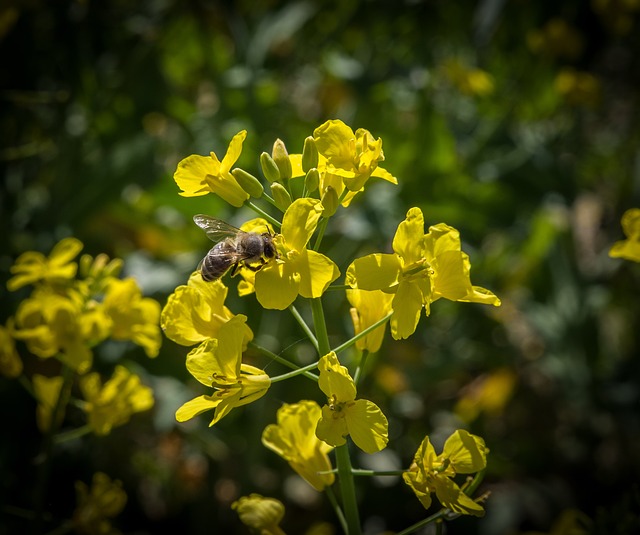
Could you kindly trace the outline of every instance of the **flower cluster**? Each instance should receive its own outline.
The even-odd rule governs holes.
[[[231,275],[239,274],[238,295],[245,297],[253,294],[263,309],[290,310],[317,351],[317,362],[304,368],[255,344],[247,316],[234,314],[225,305],[227,275],[206,283],[198,270],[170,296],[162,312],[161,325],[167,337],[184,346],[195,346],[186,357],[186,367],[193,377],[210,390],[179,407],[175,416],[180,423],[208,410],[215,410],[210,425],[216,424],[234,408],[253,402],[266,394],[272,384],[301,374],[316,382],[318,401],[310,399],[284,404],[277,412],[277,422],[264,428],[262,443],[280,456],[317,491],[329,491],[336,480],[329,455],[335,453],[344,510],[344,530],[355,533],[359,531],[347,442],[351,441],[365,453],[377,453],[389,445],[389,423],[381,408],[371,400],[359,397],[356,385],[363,371],[366,355],[381,350],[387,321],[394,339],[404,339],[415,333],[423,308],[428,316],[431,304],[441,298],[499,306],[501,302],[493,293],[470,282],[470,257],[462,251],[459,231],[441,222],[425,231],[421,208],[411,208],[396,230],[392,253],[377,253],[358,258],[347,266],[343,285],[334,285],[341,275],[341,268],[320,250],[327,223],[340,208],[348,208],[375,178],[397,185],[397,179],[383,167],[382,141],[363,128],[354,131],[338,119],[321,124],[304,142],[302,153],[290,155],[281,139],[276,141],[270,154],[264,151],[258,159],[266,184],[244,169],[232,168],[238,160],[247,131],[236,134],[221,162],[213,152],[208,156],[191,155],[179,163],[174,178],[184,197],[214,194],[235,207],[245,206],[257,212],[261,218],[245,222],[236,236],[222,236],[210,253],[212,262],[235,266]],[[427,508],[434,491],[443,507],[460,514],[481,515],[482,506],[470,497],[473,488],[456,484],[453,476],[480,472],[485,468],[487,451],[481,438],[460,429],[447,441],[442,455],[436,456],[427,436],[403,478]],[[355,336],[331,350],[321,298],[329,288],[346,291]],[[279,533],[284,510],[279,502],[253,494],[233,504],[245,524],[264,533]],[[249,343],[253,351],[294,369],[282,376],[271,376],[242,360]],[[268,255],[244,245],[248,233],[265,234],[276,251]],[[353,346],[361,353],[353,373],[339,360],[340,353]],[[308,325],[295,306],[304,301],[310,304],[314,326]],[[216,233],[206,232],[211,239],[218,239]]]

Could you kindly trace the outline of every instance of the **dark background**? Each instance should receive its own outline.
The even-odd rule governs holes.
[[[353,457],[355,466],[406,467],[425,433],[438,445],[458,426],[484,437],[491,452],[483,489],[492,491],[485,519],[460,519],[446,526],[449,533],[509,534],[533,530],[546,532],[563,511],[576,508],[588,516],[593,533],[637,533],[640,508],[640,354],[640,265],[608,258],[608,248],[623,236],[619,218],[627,208],[640,206],[639,4],[622,0],[542,2],[530,0],[363,2],[351,1],[51,1],[3,2],[0,12],[1,241],[0,256],[2,323],[12,314],[26,293],[8,294],[5,284],[14,259],[28,249],[47,253],[60,238],[71,234],[83,241],[87,253],[124,257],[126,272],[163,304],[176,285],[184,283],[208,245],[190,217],[202,211],[238,224],[254,215],[233,209],[215,197],[181,198],[172,176],[178,161],[192,153],[223,155],[230,138],[241,129],[249,130],[239,165],[259,176],[258,158],[279,136],[293,153],[301,151],[303,139],[328,118],[340,118],[355,129],[362,126],[384,140],[385,167],[399,178],[398,187],[377,182],[329,224],[323,249],[344,271],[353,258],[374,251],[389,251],[391,237],[410,206],[420,206],[428,225],[443,221],[459,229],[472,263],[472,281],[495,292],[504,301],[501,308],[438,301],[407,342],[386,340],[358,391],[381,407],[390,420],[391,448],[372,458]],[[96,348],[98,366],[107,371],[119,360],[143,367],[145,382],[154,388],[156,407],[105,438],[87,437],[56,449],[48,506],[53,528],[71,515],[75,502],[73,482],[100,470],[123,481],[130,501],[115,523],[124,533],[242,533],[230,502],[253,491],[280,498],[288,508],[282,528],[297,534],[322,521],[338,526],[326,501],[295,478],[287,465],[260,444],[260,436],[282,402],[321,398],[316,387],[303,378],[275,385],[261,401],[234,412],[211,430],[206,415],[188,424],[176,424],[172,414],[184,400],[203,393],[183,368],[187,350],[167,340],[155,361],[127,343]],[[4,420],[0,452],[0,533],[19,533],[25,524],[7,508],[29,509],[41,437],[35,426],[35,403],[16,380],[0,379]],[[362,518],[369,533],[402,529],[428,514],[402,482],[358,479]],[[247,315],[260,343],[295,359],[312,358],[299,328],[286,312],[260,312],[253,297],[238,299],[232,282],[228,306]],[[347,305],[340,291],[324,299],[334,346],[346,340],[351,330]],[[483,386],[491,402],[463,415],[459,406]],[[20,345],[27,378],[42,365]],[[284,371],[257,357],[254,363],[275,374]],[[486,380],[497,377],[512,388],[502,390]]]

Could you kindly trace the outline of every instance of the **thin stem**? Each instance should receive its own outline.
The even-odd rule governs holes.
[[[450,509],[444,508],[439,511],[428,517],[416,523],[395,535],[408,535],[411,533],[413,533],[419,529],[430,523],[444,519],[450,512]]]
[[[270,204],[276,208],[277,208],[277,206],[274,199],[269,195],[265,192],[263,192],[262,197],[264,197]]]
[[[301,315],[294,305],[290,305],[289,308],[290,311],[305,333],[313,345],[315,349],[319,352],[319,348],[317,339],[314,334]]]
[[[323,310],[321,298],[313,298],[311,301],[313,320],[318,344],[319,355],[324,356],[330,352],[330,347],[325,318]]]
[[[359,339],[365,336],[377,328],[384,324],[390,319],[393,314],[393,310],[385,316],[350,339],[333,350],[337,354],[341,352],[355,344]]]
[[[366,363],[367,358],[369,355],[369,351],[365,349],[364,349],[361,356],[360,360],[354,374],[354,378],[353,379],[355,384],[357,385]]]
[[[247,200],[245,204],[265,219],[275,227],[275,228],[280,229],[281,227],[281,223],[259,207],[252,202]]]
[[[303,375],[317,382],[318,378],[317,375],[309,372],[309,370],[315,369],[318,363],[316,362],[305,367],[301,367],[259,345],[254,342],[249,342],[249,346],[273,360],[281,364],[294,370],[293,372],[279,376],[271,378],[271,382],[277,382],[298,375]]]
[[[314,251],[318,251],[325,231],[329,220],[329,218],[322,217],[319,224],[317,228],[318,230],[318,234],[315,242],[313,248]]]
[[[343,505],[346,516],[347,527],[346,531],[348,535],[359,535],[361,532],[359,514],[356,498],[355,487],[348,447],[348,443],[335,448],[337,465]]]
[[[331,504],[344,532],[347,533],[348,531],[346,520],[344,513],[341,508],[337,501],[335,494],[331,486],[328,486],[324,489]]]
[[[382,471],[374,470],[356,469],[352,469],[352,474],[355,476],[400,476],[404,474],[407,470],[394,470]]]
[[[65,432],[59,433],[52,438],[55,445],[70,441],[80,438],[85,435],[90,433],[92,429],[90,425],[86,424],[86,425]]]

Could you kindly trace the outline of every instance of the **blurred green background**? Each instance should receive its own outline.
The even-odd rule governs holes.
[[[354,456],[356,467],[406,468],[425,433],[439,446],[452,430],[463,426],[483,437],[491,451],[484,489],[492,492],[484,519],[461,519],[446,525],[447,533],[512,534],[534,530],[546,532],[565,509],[578,509],[588,516],[593,533],[640,533],[640,265],[608,258],[608,248],[623,237],[619,219],[627,208],[640,206],[640,3],[636,0],[504,1],[218,1],[214,0],[68,1],[28,0],[3,3],[0,9],[1,203],[0,292],[3,324],[26,294],[5,291],[11,263],[25,250],[48,252],[57,240],[71,234],[83,241],[87,253],[124,257],[125,271],[162,304],[177,285],[184,283],[209,245],[190,217],[205,212],[239,225],[254,214],[233,209],[215,197],[181,198],[172,176],[178,161],[192,153],[223,155],[230,138],[241,129],[249,130],[239,165],[258,176],[258,156],[281,137],[291,153],[301,152],[303,139],[327,119],[340,118],[355,129],[362,126],[384,140],[385,167],[400,180],[397,187],[377,182],[329,224],[323,250],[344,270],[353,258],[374,251],[388,251],[395,228],[411,205],[422,207],[428,225],[443,221],[459,229],[472,263],[472,281],[495,292],[504,301],[501,309],[438,301],[407,342],[386,340],[358,391],[381,407],[390,420],[391,448],[375,456]],[[300,534],[323,519],[338,528],[328,504],[259,441],[281,403],[321,396],[305,378],[276,384],[262,400],[233,413],[212,429],[206,416],[178,425],[172,416],[182,401],[203,393],[183,367],[187,349],[165,340],[159,358],[149,361],[138,347],[110,344],[96,349],[100,369],[109,370],[116,361],[135,363],[156,395],[156,407],[105,438],[87,437],[56,449],[47,511],[60,522],[71,515],[75,501],[73,483],[99,470],[123,481],[130,501],[115,523],[125,533],[245,533],[229,504],[241,495],[257,492],[282,499],[287,508],[284,531]],[[22,533],[25,520],[7,513],[7,506],[29,509],[41,437],[35,425],[35,403],[17,381],[1,378],[3,429],[0,445],[0,533]],[[412,493],[398,478],[358,480],[362,519],[368,533],[400,530],[427,515]],[[289,314],[260,311],[253,297],[238,298],[233,281],[227,306],[246,314],[260,344],[306,364],[315,356]],[[339,291],[324,300],[336,346],[351,334],[348,306]],[[41,365],[20,346],[27,377]],[[258,356],[253,363],[276,375],[284,370]]]

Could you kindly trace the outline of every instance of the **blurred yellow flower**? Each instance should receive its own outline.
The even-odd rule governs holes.
[[[161,325],[166,336],[173,341],[181,345],[190,346],[218,337],[220,330],[234,315],[224,304],[229,289],[220,281],[204,282],[199,272],[194,272],[189,279],[187,285],[181,285],[170,295],[161,315]],[[245,325],[244,347],[254,337],[249,327]]]
[[[393,254],[373,254],[354,260],[347,270],[346,283],[353,288],[365,290],[379,290],[394,294],[392,305],[391,332],[394,339],[406,338],[415,332],[423,306],[428,316],[431,303],[442,297],[453,301],[485,303],[500,306],[500,300],[489,290],[470,284],[470,259],[461,249],[459,234],[457,230],[442,223],[431,227],[425,236],[423,214],[419,208],[410,208],[405,220],[399,224],[393,242]]]
[[[96,435],[108,435],[113,428],[127,423],[132,415],[150,409],[154,404],[152,389],[142,384],[139,377],[122,366],[116,366],[113,376],[103,384],[98,373],[90,373],[80,378],[80,386],[85,402],[83,408],[87,415],[89,424]]]
[[[286,211],[283,218],[281,233],[274,238],[280,258],[264,266],[255,276],[255,288],[257,300],[264,308],[283,310],[293,303],[298,295],[308,298],[319,298],[326,289],[340,274],[338,267],[329,258],[322,254],[307,248],[307,243],[314,232],[321,216],[323,208],[319,200],[308,198],[301,198],[293,202]]]
[[[10,319],[6,327],[0,325],[0,374],[13,378],[17,377],[22,373],[23,367],[22,362],[16,349],[12,334],[13,330],[13,319]]]
[[[511,398],[514,389],[516,385],[517,378],[514,372],[507,368],[502,368],[480,377],[467,387],[455,406],[454,412],[464,422],[469,423],[476,419],[481,412],[485,412],[491,415],[499,415]]]
[[[563,19],[559,18],[552,18],[542,28],[528,32],[527,41],[529,47],[533,52],[552,57],[558,57],[568,59],[574,59],[580,55],[583,49],[583,39],[580,33]]]
[[[244,496],[232,503],[231,508],[237,512],[242,523],[248,527],[254,533],[262,535],[285,535],[285,533],[279,526],[285,512],[284,506],[279,500],[272,498],[265,497],[254,493],[248,496]]]
[[[231,172],[232,167],[238,159],[242,151],[242,145],[247,133],[244,129],[233,137],[224,157],[221,162],[213,151],[209,156],[192,155],[180,161],[174,176],[174,180],[183,191],[179,194],[188,197],[205,195],[211,192],[216,194],[234,207],[240,207],[249,198],[249,194],[244,191]]]
[[[159,324],[160,316],[160,306],[158,302],[151,298],[142,297],[141,291],[136,281],[132,277],[122,280],[114,279],[107,285],[103,303],[104,311],[112,320],[111,337],[116,340],[130,340],[144,348],[148,358],[157,356],[162,341]]]
[[[627,239],[615,243],[611,248],[608,255],[613,258],[621,258],[636,262],[640,262],[640,208],[633,208],[626,211],[621,218],[621,224],[625,235]]]
[[[322,491],[325,487],[333,484],[335,479],[334,473],[321,474],[317,472],[329,471],[333,468],[327,454],[334,448],[316,437],[315,430],[322,413],[321,409],[317,403],[313,401],[303,400],[293,404],[285,404],[277,411],[277,424],[268,425],[263,432],[262,437],[263,444],[286,460],[297,473],[318,491]]]
[[[34,390],[38,403],[36,411],[36,419],[39,429],[44,433],[50,429],[52,423],[53,413],[59,398],[63,383],[63,378],[59,376],[53,377],[48,377],[37,374],[34,374],[32,380]]]
[[[246,316],[238,315],[229,320],[220,331],[217,339],[208,339],[188,354],[186,366],[192,376],[204,385],[214,389],[214,394],[200,396],[185,403],[176,412],[177,421],[184,422],[206,411],[215,409],[214,417],[210,424],[212,426],[226,415],[234,408],[253,402],[263,396],[270,386],[271,380],[263,371],[241,362],[246,330],[245,326]]]
[[[367,453],[374,453],[380,451],[386,447],[388,440],[388,423],[385,416],[377,405],[368,400],[360,399],[356,400],[356,386],[346,367],[340,365],[335,353],[331,352],[321,358],[318,364],[319,376],[319,387],[328,399],[328,403],[322,407],[322,416],[317,425],[316,434],[319,439],[332,446],[340,446],[346,443],[346,436],[350,435],[354,443],[361,449]]]
[[[431,493],[435,492],[438,499],[443,506],[456,513],[481,516],[485,513],[483,507],[465,494],[462,490],[452,479],[456,474],[469,474],[477,472],[486,467],[486,456],[489,450],[485,446],[483,439],[462,430],[457,430],[447,440],[444,445],[442,454],[437,455],[427,435],[415,455],[414,462],[409,470],[402,475],[406,484],[410,486],[424,507],[428,509],[432,502]]]
[[[391,305],[393,298],[393,294],[388,294],[378,290],[371,291],[355,289],[348,289],[346,292],[347,298],[352,307],[350,311],[351,318],[354,326],[354,335],[358,334],[386,316],[391,310]],[[356,347],[361,351],[366,350],[373,353],[379,350],[383,340],[386,326],[382,325],[366,335],[362,338],[356,341]]]
[[[84,245],[77,239],[70,237],[62,240],[54,246],[48,258],[41,253],[34,251],[28,251],[20,255],[10,270],[14,275],[7,283],[8,291],[14,291],[26,285],[42,281],[53,283],[65,282],[74,278],[78,268],[77,263],[72,262]]]
[[[468,67],[457,59],[450,59],[443,64],[443,71],[445,76],[453,86],[454,86],[462,93],[468,95],[485,96],[494,92],[494,79],[489,73],[481,69]]]
[[[564,97],[569,104],[581,106],[586,106],[593,107],[599,103],[601,92],[601,87],[600,82],[597,77],[587,72],[580,71],[570,68],[561,69],[557,75],[554,83],[556,91]]]
[[[72,518],[73,527],[76,532],[85,535],[115,535],[121,533],[111,526],[109,519],[118,515],[125,508],[127,497],[120,480],[112,480],[105,474],[99,471],[93,475],[92,483],[90,488],[83,482],[77,480],[75,485],[77,505]]]

